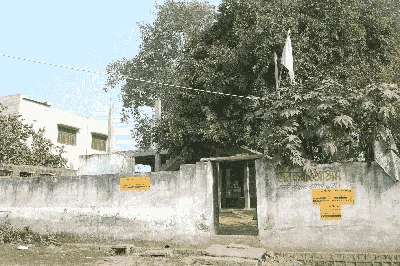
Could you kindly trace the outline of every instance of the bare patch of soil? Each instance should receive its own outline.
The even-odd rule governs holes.
[[[100,249],[97,247],[80,247],[58,246],[35,246],[25,250],[17,250],[18,245],[10,244],[0,244],[0,265],[8,266],[13,265],[95,265],[95,262],[100,259],[106,258],[107,255],[105,251]]]
[[[220,212],[219,223],[219,230],[218,234],[225,235],[251,235],[255,236],[258,235],[258,229],[257,222],[254,218],[256,215],[256,210],[247,210],[236,209],[229,211],[224,211]]]

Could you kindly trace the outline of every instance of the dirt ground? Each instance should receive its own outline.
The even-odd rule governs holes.
[[[47,265],[51,266],[60,265],[102,265],[106,266],[111,265],[176,265],[188,265],[185,261],[185,257],[161,258],[163,257],[135,257],[130,255],[122,256],[114,256],[106,253],[111,249],[103,247],[89,246],[86,247],[70,245],[52,246],[38,246],[32,247],[27,250],[18,250],[17,245],[3,244],[0,247],[0,265],[8,266],[15,265]]]
[[[146,265],[163,266],[205,265],[202,260],[195,259],[191,254],[176,254],[170,257],[144,257],[136,255],[124,255],[116,256],[109,253],[112,247],[106,246],[69,244],[63,244],[60,246],[36,246],[32,247],[27,250],[17,250],[18,245],[8,244],[0,244],[0,265],[4,265],[11,266],[16,265],[20,266],[25,265],[43,265],[48,266],[65,265],[69,265],[73,266],[80,265],[113,266],[121,265],[132,266]],[[227,266],[230,264],[224,263],[213,263],[212,265]]]
[[[174,257],[170,258],[158,257],[150,257],[128,256],[116,256],[111,258],[107,261],[100,261],[95,264],[97,266],[115,266],[119,265],[134,266],[143,266],[141,265],[148,266],[152,265],[157,266],[178,266],[197,265],[195,266],[205,265],[195,261],[197,260],[188,257]],[[222,266],[227,264],[219,264]]]
[[[255,236],[258,235],[257,220],[253,219],[256,214],[256,210],[248,210],[238,209],[224,210],[224,209],[220,212],[219,223],[219,230],[218,234],[225,235],[251,235]]]
[[[106,258],[106,253],[101,249],[93,247],[84,247],[56,246],[36,246],[32,247],[27,250],[17,250],[18,245],[8,244],[0,244],[0,265],[95,265],[94,262],[100,259]]]

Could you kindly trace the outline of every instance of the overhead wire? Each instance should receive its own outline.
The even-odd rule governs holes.
[[[118,77],[130,80],[142,82],[152,84],[163,86],[173,87],[188,90],[199,92],[207,93],[226,96],[235,97],[253,100],[264,100],[264,97],[252,96],[246,96],[234,94],[220,92],[200,89],[189,87],[176,85],[167,83],[159,82],[137,78],[135,78],[123,75],[117,75]],[[6,57],[14,59],[36,63],[48,65],[58,67],[90,73],[100,75],[104,75],[108,76],[109,74],[102,72],[89,70],[81,68],[73,67],[57,64],[50,63],[46,62],[18,57],[4,54],[0,54],[0,56]]]

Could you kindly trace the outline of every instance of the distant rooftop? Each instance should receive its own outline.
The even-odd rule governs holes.
[[[25,95],[21,94],[12,94],[10,95],[6,95],[0,96],[0,98],[2,97],[19,96],[24,100],[36,103],[37,104],[39,104],[50,107],[52,105],[51,103],[47,101],[43,102],[38,101],[27,98]]]
[[[24,97],[22,99],[32,102],[46,106],[51,107],[51,105],[48,101],[44,102],[41,102],[37,101]]]
[[[23,95],[22,94],[22,99],[38,104],[43,105],[49,107],[53,106],[52,105],[52,104],[47,101],[43,102],[38,101],[34,100],[28,98]],[[88,116],[81,114],[80,114],[73,112],[68,111],[56,108],[53,109],[57,109],[62,111],[71,113],[85,118],[92,119],[94,118],[89,118]]]
[[[10,94],[12,95],[8,95],[0,96],[0,98],[3,97],[16,96],[18,95],[24,100],[31,102],[48,107],[52,107],[52,105],[51,103],[47,101],[43,102],[38,101],[27,98],[25,95],[21,94]],[[72,114],[80,116],[85,118],[97,120],[102,120],[100,119],[91,118],[85,115],[60,109],[58,108],[53,108],[64,112],[72,113]]]

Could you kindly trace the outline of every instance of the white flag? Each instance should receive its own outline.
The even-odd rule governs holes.
[[[284,66],[288,69],[292,85],[294,82],[294,76],[293,61],[292,48],[290,36],[290,31],[289,29],[285,45],[283,50],[282,55],[281,61]]]
[[[390,130],[386,129],[386,130],[380,132],[384,140],[374,141],[374,150],[375,160],[378,164],[394,181],[400,181],[400,158],[398,155],[398,150]],[[390,141],[390,147],[386,149],[385,139]]]

